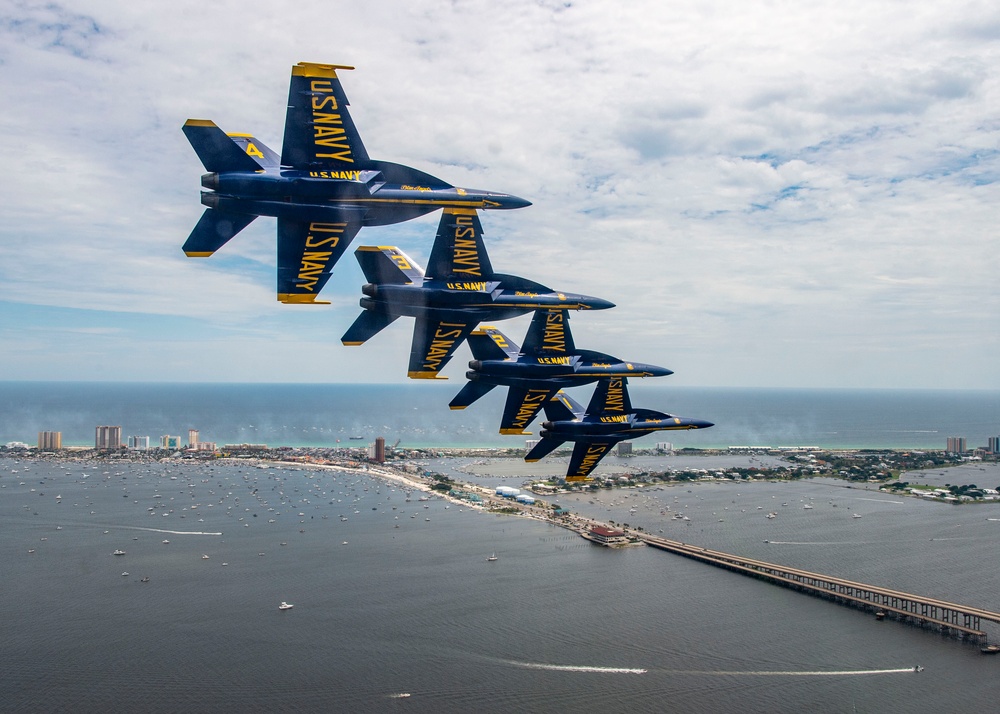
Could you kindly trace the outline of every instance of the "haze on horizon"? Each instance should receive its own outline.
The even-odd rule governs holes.
[[[749,3],[640,1],[626,4],[513,0],[499,9],[485,0],[372,4],[304,1],[288,12],[263,2],[151,5],[88,0],[67,4],[12,0],[0,14],[0,85],[7,104],[0,121],[9,160],[0,180],[4,201],[0,234],[0,372],[6,380],[74,380],[399,383],[404,381],[412,325],[401,319],[362,347],[343,347],[339,338],[357,315],[362,275],[352,255],[343,257],[323,294],[330,306],[288,306],[274,301],[275,221],[261,217],[209,260],[186,259],[179,248],[201,214],[199,178],[204,170],[180,130],[186,118],[212,119],[227,132],[248,132],[280,151],[290,67],[300,60],[354,65],[340,76],[370,156],[413,166],[457,185],[509,192],[534,202],[530,208],[481,215],[494,268],[617,303],[615,310],[571,316],[576,345],[673,369],[658,385],[999,389],[1000,247],[997,240],[1000,166],[1000,7],[986,2]],[[441,213],[395,226],[363,229],[352,245],[395,245],[425,263]],[[444,372],[457,390],[470,355],[463,347]],[[520,342],[527,317],[497,325]]]

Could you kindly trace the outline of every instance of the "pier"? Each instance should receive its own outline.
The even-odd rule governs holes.
[[[712,550],[642,533],[639,537],[647,545],[779,585],[893,618],[901,621],[939,628],[942,632],[951,633],[982,646],[987,645],[987,633],[980,627],[983,621],[1000,624],[1000,613],[994,612],[839,578]]]

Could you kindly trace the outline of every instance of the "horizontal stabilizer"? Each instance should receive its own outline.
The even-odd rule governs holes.
[[[397,316],[393,316],[383,312],[364,310],[342,337],[342,344],[347,345],[358,345],[362,344],[393,322]]]
[[[211,120],[188,119],[182,129],[207,171],[216,173],[221,172],[239,171],[254,172],[262,168],[255,159],[249,155]]]
[[[459,410],[464,409],[492,390],[497,385],[481,382],[469,381],[463,388],[449,403],[450,410]]]
[[[232,213],[210,208],[205,210],[200,219],[184,244],[182,248],[187,257],[206,257],[210,256],[255,219],[256,215]]]
[[[419,265],[396,247],[390,246],[360,246],[355,252],[356,258],[368,282],[376,285],[383,284],[396,284],[400,285],[417,283],[421,282],[424,274]]]
[[[493,327],[482,327],[473,332],[469,337],[468,342],[473,355],[476,360],[487,361],[516,360],[519,352],[518,345],[509,339],[500,331]]]
[[[566,440],[547,437],[543,437],[525,456],[525,462],[535,462],[540,460],[546,456],[565,442]]]

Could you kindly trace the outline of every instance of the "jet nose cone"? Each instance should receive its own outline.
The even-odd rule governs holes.
[[[700,429],[707,428],[714,426],[714,423],[708,421],[695,419],[690,419],[690,428],[696,429]]]
[[[654,365],[647,364],[633,363],[632,366],[635,371],[649,376],[656,377],[667,376],[673,374],[672,370]]]
[[[587,299],[589,309],[600,310],[614,308],[615,304],[607,300],[592,297]]]
[[[519,197],[511,195],[504,195],[497,201],[500,205],[499,207],[503,209],[514,209],[532,206],[531,202]]]

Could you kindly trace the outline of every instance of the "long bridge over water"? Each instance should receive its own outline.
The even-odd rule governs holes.
[[[935,626],[946,632],[950,632],[981,645],[987,645],[987,632],[980,627],[983,621],[1000,624],[1000,613],[994,612],[798,569],[734,555],[672,540],[639,533],[639,538],[647,545],[773,583],[901,620],[927,626]]]

